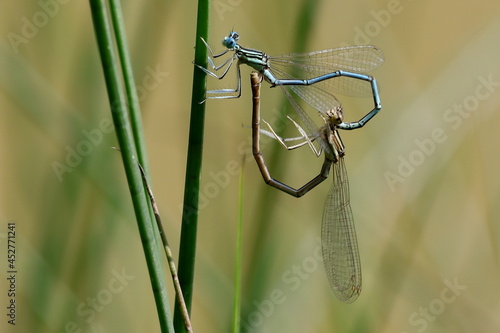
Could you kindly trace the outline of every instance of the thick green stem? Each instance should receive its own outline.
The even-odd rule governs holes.
[[[149,201],[143,186],[141,175],[137,162],[137,154],[128,113],[127,99],[124,91],[118,58],[115,53],[115,47],[112,36],[112,29],[108,18],[107,7],[103,0],[90,0],[91,9],[95,33],[102,63],[113,120],[121,152],[130,192],[148,268],[162,332],[174,332],[173,328],[165,282],[162,263],[156,243],[149,208]]]
[[[205,73],[193,66],[193,79],[190,124],[188,145],[187,167],[186,171],[184,199],[180,245],[179,256],[179,268],[178,273],[186,304],[189,311],[191,310],[196,249],[197,224],[198,218],[198,206],[202,161],[204,129],[205,109],[205,103],[200,103],[205,100],[206,90],[206,82]],[[208,31],[209,9],[209,0],[199,0],[198,4],[197,25],[196,34],[195,63],[205,67],[207,62],[207,50],[205,46],[201,41],[200,37],[207,39]],[[179,307],[176,306],[174,318],[174,324],[177,332],[185,332],[183,318]]]

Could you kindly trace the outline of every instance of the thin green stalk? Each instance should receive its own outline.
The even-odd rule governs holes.
[[[200,103],[205,100],[206,90],[206,76],[204,72],[193,66],[193,81],[188,148],[182,223],[179,254],[179,278],[184,295],[187,308],[190,312],[192,302],[197,230],[199,193],[201,173],[204,131],[205,103]],[[200,36],[207,40],[208,32],[209,10],[209,0],[198,0],[197,26],[195,40],[195,63],[205,67],[207,63],[207,50],[201,41]],[[185,332],[181,310],[176,304],[174,318],[174,325],[177,332]]]
[[[128,46],[120,2],[119,0],[109,0],[110,4],[110,10],[115,34],[118,53],[120,58],[121,68],[123,75],[127,97],[133,134],[138,156],[139,162],[148,175],[148,164],[145,141],[143,133],[142,119],[137,91],[133,74],[130,55],[128,51]]]
[[[179,281],[176,267],[175,263],[170,247],[168,243],[167,237],[164,231],[162,222],[158,207],[151,188],[149,185],[145,172],[140,163],[139,166],[145,187],[146,187],[151,204],[155,217],[157,225],[161,238],[164,248],[172,278],[174,287],[176,293],[178,304],[182,312],[186,330],[189,333],[193,332],[191,323],[184,299],[181,287]]]
[[[162,332],[174,332],[173,328],[161,259],[158,255],[149,207],[148,199],[142,183],[141,173],[137,165],[137,155],[128,114],[126,98],[123,90],[121,73],[119,67],[119,61],[115,53],[115,47],[112,36],[112,29],[108,18],[107,7],[103,0],[90,0],[90,4],[95,33],[103,68],[113,120],[121,152],[127,179],[137,221],[156,304],[160,326]]]
[[[128,108],[131,126],[139,163],[147,178],[149,179],[148,163],[145,140],[143,132],[142,120],[139,101],[131,63],[131,59],[128,47],[120,0],[109,0],[110,10],[116,42],[126,94],[127,98]],[[150,219],[153,220],[155,215],[153,211],[153,207],[149,206],[150,210]],[[153,224],[154,233],[157,235],[162,232]]]
[[[235,277],[234,291],[233,312],[232,333],[239,333],[241,324],[241,292],[242,270],[242,240],[243,218],[243,201],[244,169],[245,158],[244,157],[241,165],[239,182],[238,205],[238,224],[237,231],[236,254]]]

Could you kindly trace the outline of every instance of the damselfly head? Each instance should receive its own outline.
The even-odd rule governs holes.
[[[226,37],[225,37],[223,41],[222,42],[223,45],[229,49],[233,49],[237,44],[238,38],[239,40],[239,35],[237,32],[233,31]]]
[[[331,123],[329,124],[337,125],[341,124],[343,121],[343,111],[341,106],[339,106],[332,109],[331,109],[326,112],[326,116],[328,117],[327,122]]]

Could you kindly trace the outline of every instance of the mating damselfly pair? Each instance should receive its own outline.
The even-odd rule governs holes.
[[[321,233],[323,259],[328,278],[333,291],[340,300],[349,303],[357,298],[361,290],[361,266],[349,196],[349,186],[344,161],[345,149],[337,129],[350,130],[360,128],[382,109],[376,79],[364,73],[379,67],[384,61],[382,51],[374,46],[350,46],[300,54],[287,54],[275,57],[254,49],[244,48],[238,44],[239,34],[233,31],[222,42],[226,50],[218,54],[214,54],[207,42],[202,39],[209,52],[208,62],[211,69],[196,65],[207,74],[218,79],[223,79],[236,61],[236,87],[207,91],[207,99],[239,98],[241,94],[241,83],[240,64],[247,64],[258,72],[251,75],[253,102],[252,130],[253,134],[253,154],[266,183],[296,197],[301,197],[328,177],[331,168],[333,165],[333,184],[325,201]],[[289,150],[308,145],[316,156],[326,155],[319,175],[300,188],[296,189],[274,179],[269,172],[260,149],[260,133],[273,137],[283,146]],[[260,86],[262,79],[273,86],[280,86],[299,118],[301,125],[288,116],[300,134],[299,138],[281,138],[266,121],[269,130],[260,129]],[[346,95],[363,96],[372,95],[374,108],[356,122],[344,122],[342,105],[332,92]],[[325,124],[318,126],[304,110],[298,100],[302,100],[318,113]],[[234,51],[233,55],[219,65],[214,64],[216,59],[230,52]],[[298,144],[290,145],[286,143],[301,139]]]

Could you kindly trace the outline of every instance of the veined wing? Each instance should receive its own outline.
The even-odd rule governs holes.
[[[326,272],[331,286],[338,299],[344,302],[349,303],[353,302],[359,295],[361,291],[361,268],[355,230],[352,213],[349,200],[349,189],[348,180],[343,158],[340,158],[338,162],[333,165],[334,181],[326,200],[324,210],[321,235],[323,259]]]
[[[295,91],[295,86],[280,86],[284,94],[293,108],[296,112],[299,117],[302,124],[305,128],[306,132],[310,135],[314,136],[319,132],[319,128],[309,116],[303,109],[297,101],[292,95]],[[312,142],[318,152],[319,150],[323,140],[314,140]],[[311,86],[306,87],[311,89]]]
[[[324,86],[320,86],[321,82],[316,84],[307,86],[295,85],[285,86],[281,86],[284,90],[291,89],[294,95],[298,96],[302,99],[313,108],[318,111],[325,116],[327,111],[332,109],[335,107],[339,107],[342,105],[335,96],[328,91],[324,89]],[[280,74],[280,78],[287,79],[294,79],[289,73],[280,71],[275,71]],[[339,78],[329,79],[328,81],[337,79]],[[301,119],[303,118],[301,115]]]
[[[311,52],[307,53],[297,53],[285,54],[269,58],[273,64],[281,63],[290,66],[296,66],[305,67],[307,71],[321,75],[326,74],[322,71],[332,72],[338,70],[342,70],[359,73],[364,73],[372,71],[384,63],[384,56],[382,51],[375,46],[369,45],[364,45],[360,46],[350,46]]]
[[[284,78],[282,74],[287,73],[291,78],[302,79],[308,79],[331,73],[340,70],[357,73],[364,74],[377,68],[384,63],[384,57],[382,51],[378,48],[374,46],[350,46],[307,53],[302,53],[286,54],[269,58],[271,70],[278,78]],[[324,89],[331,92],[349,96],[371,96],[371,90],[368,83],[363,81],[345,77],[338,77],[318,83]]]
[[[318,111],[327,118],[327,111],[339,106],[340,108],[341,104],[336,97],[325,90],[316,85],[312,85],[310,86],[290,86],[294,93],[302,99],[313,108]]]

